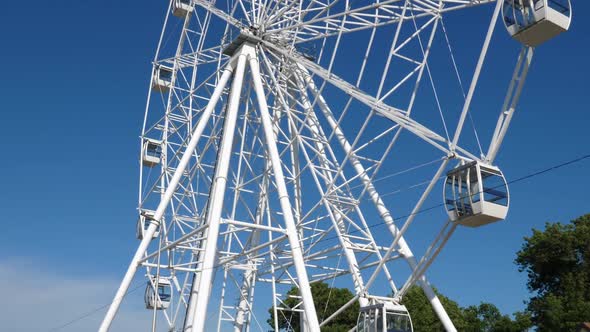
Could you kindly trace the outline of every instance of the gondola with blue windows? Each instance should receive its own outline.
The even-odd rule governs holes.
[[[503,16],[506,27],[511,36],[523,44],[528,46],[535,47],[560,34],[568,30],[571,22],[572,14],[570,0],[504,0],[503,5]]]
[[[169,307],[171,299],[171,284],[169,279],[163,278],[150,277],[147,283],[144,299],[145,301],[146,309],[157,310],[161,310],[166,309]]]
[[[183,18],[193,11],[193,6],[191,2],[191,0],[174,0],[172,4],[173,7],[172,10],[173,15],[180,18]]]
[[[489,165],[479,161],[474,161],[455,168],[448,173],[446,178],[444,192],[446,209],[449,216],[452,221],[465,226],[476,227],[506,219],[509,205],[509,193],[507,183],[503,174],[497,167]]]
[[[152,87],[153,90],[158,91],[163,93],[168,92],[172,85],[173,68],[167,66],[161,65],[156,65],[153,72]]]
[[[388,302],[383,302],[361,307],[357,322],[356,332],[413,332],[413,327],[411,318],[405,306]]]
[[[141,210],[140,215],[137,222],[136,235],[137,239],[142,240],[146,233],[149,226],[154,219],[155,211],[151,210]],[[156,238],[159,236],[159,232],[160,226],[158,226],[156,230],[152,236],[152,238]]]

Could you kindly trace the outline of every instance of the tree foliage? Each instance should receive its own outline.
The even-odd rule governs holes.
[[[494,305],[489,303],[482,303],[478,306],[471,306],[464,308],[460,307],[456,302],[441,294],[435,289],[437,295],[458,331],[475,332],[519,332],[526,331],[531,325],[530,318],[525,313],[516,313],[513,320],[509,315],[502,315],[498,308]],[[444,331],[442,324],[439,320],[422,290],[417,286],[412,286],[404,297],[402,302],[411,314],[415,332],[435,332]]]
[[[428,299],[420,287],[416,286],[412,286],[405,295],[402,302],[408,310],[411,316],[415,332],[426,332],[445,331],[442,324],[436,315]],[[441,294],[435,289],[435,292],[443,305],[449,316],[459,331],[464,331],[464,320],[462,310],[458,304],[454,301]]]
[[[498,308],[494,305],[489,303],[482,303],[478,306],[469,306],[463,309],[463,316],[465,324],[462,331],[471,332],[520,332],[527,331],[531,326],[530,316],[525,313],[518,312],[514,314],[514,319],[507,315],[502,315]]]
[[[582,322],[590,320],[590,213],[574,220],[570,223],[546,223],[544,230],[533,230],[533,235],[524,238],[524,244],[518,253],[515,261],[521,272],[525,272],[528,277],[527,287],[534,294],[528,302],[526,313],[515,313],[513,317],[502,315],[495,305],[487,303],[462,308],[454,301],[435,291],[459,331],[476,332],[508,332],[527,331],[534,325],[538,331],[573,331]],[[416,332],[444,331],[425,294],[418,286],[411,287],[403,300],[411,315]],[[317,312],[320,318],[326,318],[351,299],[353,295],[347,288],[330,288],[326,283],[315,283],[311,286]],[[354,304],[321,330],[324,331],[346,331],[355,326],[358,314],[358,304]],[[278,316],[280,330],[300,331],[299,313],[285,311]],[[284,303],[292,309],[299,304],[298,289],[294,288],[289,291]],[[271,316],[267,321],[272,327],[274,321],[272,307],[269,311]]]
[[[350,290],[346,288],[333,288],[322,282],[311,284],[311,288],[317,313],[320,320],[329,316],[354,297]],[[328,332],[347,331],[356,325],[359,311],[359,304],[355,303],[327,324],[322,327],[322,332]],[[300,316],[299,312],[287,311],[279,311],[278,316],[279,328],[283,330],[299,332],[300,330]],[[288,293],[283,303],[290,308],[296,308],[300,302],[298,288],[293,287]],[[269,308],[270,318],[266,321],[269,325],[274,327],[274,310]]]
[[[502,315],[495,305],[487,303],[482,303],[478,306],[460,307],[456,302],[441,294],[435,289],[437,295],[458,331],[475,332],[518,332],[527,331],[531,326],[530,315],[523,313],[516,313],[513,320],[509,315]],[[408,310],[411,316],[415,332],[438,332],[444,330],[429,301],[420,287],[414,286],[408,290],[402,302]],[[315,304],[320,320],[329,316],[352,298],[353,294],[347,288],[331,288],[325,283],[313,283],[311,286]],[[336,332],[347,331],[356,325],[359,310],[359,306],[355,303],[332,321],[322,328],[322,332]],[[280,330],[293,331],[300,331],[300,317],[298,312],[286,311],[279,311],[278,320]],[[282,302],[290,308],[299,308],[298,288],[292,288]],[[266,321],[270,326],[274,326],[273,309],[269,308],[270,318]]]
[[[570,224],[556,223],[546,223],[544,231],[534,229],[531,237],[525,237],[523,246],[517,254],[516,262],[521,272],[526,272],[528,277],[527,287],[534,294],[528,303],[527,310],[531,314],[534,325],[541,331],[573,331],[579,323],[590,319],[590,213],[574,220]]]

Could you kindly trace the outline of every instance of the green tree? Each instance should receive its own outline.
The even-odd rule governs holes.
[[[482,303],[477,306],[460,307],[457,303],[434,289],[437,295],[458,331],[475,332],[520,332],[527,331],[531,326],[531,320],[529,314],[518,312],[514,314],[514,319],[507,315],[503,315],[495,305],[488,303]],[[420,287],[412,286],[403,298],[402,302],[408,310],[411,316],[415,332],[434,332],[445,331],[426,296]],[[330,288],[326,283],[313,283],[312,288],[312,293],[314,297],[314,303],[320,319],[328,317],[354,296],[347,288]],[[322,332],[334,332],[347,331],[356,325],[359,310],[359,306],[355,303],[332,321],[322,328]],[[279,311],[278,321],[280,330],[295,331],[300,331],[299,312]],[[298,288],[291,288],[283,302],[292,309],[299,304]],[[269,309],[270,317],[267,322],[270,326],[274,326],[273,308]]]
[[[463,309],[463,316],[465,321],[465,325],[462,331],[471,332],[518,332],[527,331],[531,326],[530,318],[526,313],[516,312],[514,320],[509,315],[502,315],[498,308],[494,305],[489,303],[482,303],[478,306],[469,306]]]
[[[460,307],[456,302],[443,295],[435,289],[436,293],[452,321],[458,331],[475,332],[518,332],[527,331],[531,326],[530,318],[527,314],[521,313],[516,313],[513,320],[509,315],[502,315],[498,308],[494,305],[489,303],[482,303],[478,306],[469,306],[465,308]],[[408,310],[412,318],[415,332],[434,332],[445,331],[442,325],[437,317],[428,300],[421,288],[417,286],[412,286],[404,297],[402,302]]]
[[[433,332],[444,331],[442,324],[436,315],[429,301],[421,288],[417,286],[412,286],[404,296],[402,302],[406,307],[411,316],[415,332]],[[465,322],[461,308],[456,302],[439,293],[438,290],[434,289],[449,316],[459,331],[464,331]]]
[[[311,288],[317,313],[320,319],[328,317],[355,296],[346,288],[331,288],[327,283],[312,283]],[[359,311],[359,304],[355,303],[327,324],[322,327],[322,332],[334,332],[347,331],[356,325]],[[300,331],[300,317],[298,312],[284,311],[279,311],[278,317],[279,327],[282,330],[295,331]],[[299,294],[298,288],[293,287],[288,292],[286,297],[283,301],[289,308],[293,308],[299,304],[300,300],[296,298]],[[266,321],[269,325],[274,327],[274,310],[269,308],[270,318]]]
[[[521,272],[526,272],[528,277],[527,287],[534,294],[528,302],[527,310],[531,315],[532,321],[539,331],[573,331],[579,323],[590,319],[590,213],[574,220],[570,224],[556,223],[546,223],[544,231],[533,229],[532,236],[524,238],[524,243],[515,261]]]

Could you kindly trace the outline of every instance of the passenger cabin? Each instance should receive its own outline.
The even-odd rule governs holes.
[[[451,170],[447,175],[444,192],[447,212],[451,220],[459,224],[471,227],[476,227],[505,219],[508,211],[509,201],[509,195],[507,183],[502,173],[498,168],[478,161],[474,161]]]
[[[151,309],[162,310],[168,308],[170,304],[171,298],[171,284],[169,279],[163,278],[150,277],[150,280],[148,280],[144,297],[146,309]]]
[[[162,149],[162,141],[149,138],[144,138],[142,146],[142,162],[143,166],[149,167],[153,167],[161,163]]]
[[[193,6],[191,2],[191,0],[174,0],[172,6],[172,11],[173,15],[177,17],[184,18],[190,13],[193,11]]]
[[[137,239],[142,240],[149,226],[154,219],[155,211],[151,210],[141,210],[140,215],[137,222],[136,233]],[[156,238],[159,236],[159,232],[160,226],[159,225],[151,238]]]
[[[523,44],[528,46],[535,47],[560,34],[568,30],[571,22],[571,5],[570,0],[504,0],[503,5],[503,12],[504,22],[511,36]]]
[[[405,306],[388,302],[366,306],[360,308],[360,312],[358,318],[356,332],[413,332],[413,327],[411,318]]]
[[[163,65],[156,65],[154,69],[153,76],[152,88],[156,91],[163,92],[168,92],[172,84],[173,68],[168,67]]]

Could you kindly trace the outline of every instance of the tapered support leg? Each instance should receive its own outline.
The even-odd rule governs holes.
[[[185,331],[198,332],[204,331],[206,322],[208,305],[215,267],[215,261],[221,216],[223,206],[229,168],[236,124],[247,55],[243,52],[238,55],[235,75],[233,80],[229,98],[229,102],[225,116],[223,133],[217,159],[214,178],[211,187],[206,219],[208,225],[201,267],[199,285],[193,285],[193,289],[197,289],[196,295],[191,292],[189,307],[195,309],[190,313],[191,319],[185,320]],[[192,301],[196,304],[191,305]]]
[[[256,261],[249,259],[248,262],[251,266],[251,269],[245,270],[243,282],[240,292],[240,300],[234,326],[234,332],[240,332],[247,331],[250,323],[247,318],[252,314],[252,308],[251,295],[253,292],[256,280]],[[255,222],[258,225],[262,225],[266,208],[268,179],[268,177],[265,173],[262,183],[261,189],[258,200],[259,201],[258,208],[256,213]],[[255,247],[259,244],[260,232],[259,230],[254,230],[252,236],[250,244],[251,247]],[[257,251],[252,253],[252,257],[257,257]]]
[[[318,152],[318,161],[323,169],[323,174],[328,184],[333,182],[332,173],[324,170],[330,169],[326,152],[326,148],[321,139],[321,135],[318,121],[313,109],[311,102],[307,96],[307,92],[303,83],[296,74],[293,85],[300,91],[301,100],[304,108],[309,112],[306,116],[308,126],[315,140],[315,146]],[[346,226],[342,216],[339,211],[335,211],[331,208],[327,206],[334,223],[334,229],[337,233],[345,255],[354,284],[355,291],[358,295],[363,289],[364,284],[361,272],[354,251],[351,249],[353,246],[350,239],[346,233]],[[367,305],[368,301],[363,296],[359,300],[361,306]]]
[[[383,202],[380,195],[372,183],[371,179],[355,154],[351,145],[339,126],[324,98],[320,95],[318,90],[310,76],[306,73],[304,68],[298,67],[302,70],[306,85],[309,87],[312,93],[318,100],[318,104],[327,121],[345,152],[349,155],[349,160],[363,183],[367,187],[367,192],[377,209],[381,218],[390,230],[394,237],[400,232],[395,225],[392,215]],[[456,330],[451,320],[434,291],[424,276],[417,282],[423,290],[433,308],[446,330],[452,332]],[[415,269],[417,265],[416,259],[403,236],[400,236],[398,241],[400,249],[411,268]]]
[[[225,69],[214,91],[208,104],[201,117],[197,126],[194,130],[192,136],[173,176],[160,202],[152,220],[141,241],[116,294],[99,328],[99,332],[104,332],[108,331],[133,278],[139,266],[139,262],[145,253],[150,242],[155,232],[159,226],[161,218],[166,210],[182,176],[189,162],[210,117],[214,110],[226,84],[231,75],[233,68],[230,63]]]
[[[255,90],[264,131],[269,156],[276,184],[280,202],[293,260],[298,279],[298,285],[303,302],[304,310],[310,332],[319,332],[320,330],[310,285],[301,248],[287,189],[274,134],[271,119],[268,108],[260,74],[260,70],[258,60],[253,46],[247,45],[243,47],[249,47],[251,53],[249,60]]]

